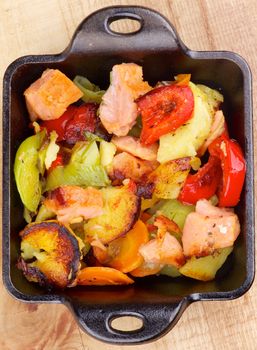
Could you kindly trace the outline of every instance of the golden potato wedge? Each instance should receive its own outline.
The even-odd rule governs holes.
[[[89,242],[98,238],[103,243],[107,243],[125,234],[133,227],[139,216],[140,212],[141,200],[136,194],[137,187],[131,180],[127,185],[119,187],[109,187],[101,189],[103,195],[104,205],[103,209],[104,213],[97,217],[91,219],[84,225],[85,233],[85,240]]]
[[[190,163],[191,157],[186,157],[166,162],[162,164],[155,170],[151,173],[148,180],[150,183],[154,183],[154,193],[153,191],[154,196],[158,198],[169,199],[174,199],[178,197],[181,187],[182,187],[191,167]]]
[[[75,279],[80,266],[80,260],[82,257],[81,248],[82,248],[81,244],[69,228],[53,220],[54,221],[46,221],[38,223],[33,223],[26,226],[24,230],[20,232],[21,240],[21,256],[18,263],[18,268],[22,270],[26,278],[30,281],[36,282],[48,289],[52,289],[53,287],[64,288],[71,285]]]
[[[189,85],[192,90],[194,97],[194,109],[193,114],[189,121],[173,132],[160,137],[160,143],[158,151],[157,160],[161,163],[180,158],[196,155],[198,150],[208,136],[212,125],[214,111],[211,107],[207,95],[197,86],[190,81]]]

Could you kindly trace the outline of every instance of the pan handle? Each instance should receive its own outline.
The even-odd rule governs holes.
[[[99,10],[93,13],[85,19],[84,19],[75,32],[70,45],[66,50],[72,53],[88,53],[97,54],[106,52],[112,54],[134,50],[132,52],[143,51],[146,47],[149,51],[149,43],[153,42],[154,44],[152,51],[172,49],[176,50],[179,47],[186,48],[179,38],[174,28],[167,19],[155,11],[144,7],[136,6],[111,6]],[[121,19],[131,19],[140,22],[140,27],[137,31],[130,33],[118,33],[111,30],[110,25],[114,21]]]
[[[80,304],[74,304],[70,305],[82,329],[92,336],[99,340],[109,343],[118,344],[137,344],[152,341],[167,333],[177,322],[188,305],[188,301],[186,299],[180,300],[170,304],[149,304],[130,305],[125,304],[121,305],[104,305],[104,307],[84,306]],[[118,330],[112,327],[111,323],[114,319],[124,316],[133,316],[142,320],[142,327],[136,330],[124,331]]]

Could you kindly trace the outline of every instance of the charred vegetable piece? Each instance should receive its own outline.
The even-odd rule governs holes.
[[[120,187],[109,187],[101,189],[104,202],[103,214],[95,218],[89,220],[85,225],[85,240],[91,241],[98,238],[103,243],[107,243],[127,233],[134,225],[140,213],[140,199],[136,194],[136,186],[131,180],[127,185]]]
[[[209,281],[214,279],[217,272],[225,262],[228,256],[232,251],[233,247],[226,248],[220,249],[216,251],[211,255],[200,258],[193,257],[188,260],[185,265],[180,268],[179,271],[182,275],[195,279],[203,281]]]
[[[76,101],[84,95],[73,82],[65,75],[57,69],[46,69],[40,78],[33,83],[24,93],[29,114],[32,121],[37,119],[50,120],[59,118],[66,110],[68,106]]]
[[[44,200],[44,206],[56,214],[59,222],[66,223],[74,222],[75,219],[87,219],[95,217],[103,214],[103,198],[102,193],[98,190],[94,188],[88,187],[84,189],[78,186],[64,186],[56,189],[49,194],[47,199]]]
[[[47,132],[50,133],[51,131],[55,131],[58,135],[58,137],[57,141],[63,141],[65,138],[65,130],[67,122],[71,119],[72,119],[77,110],[77,107],[73,105],[69,105],[67,109],[58,119],[50,120],[46,120],[40,123],[41,128],[46,128]]]
[[[197,201],[201,199],[208,199],[212,197],[216,193],[217,189],[222,177],[222,172],[220,162],[218,158],[213,156],[210,156],[208,161],[203,167],[199,169],[197,173],[193,175],[189,174],[182,188],[178,198],[182,203],[191,204],[196,204]]]
[[[154,183],[154,191],[153,193],[155,197],[166,199],[173,199],[178,197],[180,190],[184,183],[191,167],[190,162],[190,157],[186,157],[188,158],[183,158],[168,162],[160,165],[153,173],[149,175],[149,183]]]
[[[86,139],[85,134],[86,131],[92,133],[95,131],[97,122],[97,117],[96,113],[99,105],[92,103],[87,103],[77,107],[73,117],[68,120],[65,126],[64,139],[70,144],[74,144],[79,141],[83,141]]]
[[[143,261],[142,257],[138,251],[141,245],[146,243],[149,239],[149,234],[147,230],[146,226],[143,222],[139,220],[129,232],[127,232],[125,236],[117,239],[108,244],[107,250],[108,260],[107,265],[120,271],[126,273],[131,271],[142,265]],[[101,260],[97,259],[101,262]]]
[[[25,207],[32,212],[36,212],[41,197],[42,185],[40,181],[40,174],[38,166],[38,152],[41,146],[46,135],[45,131],[41,132],[28,138],[23,141],[18,150],[16,154],[14,166],[14,172],[16,184],[22,201]]]
[[[129,277],[125,274],[119,271],[109,267],[86,267],[80,271],[77,280],[77,284],[80,285],[96,285],[100,286],[109,285],[125,285],[134,283],[134,281]]]
[[[143,129],[140,138],[141,143],[145,145],[151,145],[163,135],[167,134],[177,129],[191,118],[194,107],[194,97],[191,88],[188,86],[179,86],[174,84],[172,85],[162,86],[152,90],[137,100],[138,110],[142,117]]]
[[[109,88],[103,96],[99,111],[99,116],[103,125],[109,133],[112,133],[118,136],[125,136],[136,122],[137,114],[137,106],[134,100],[141,95],[142,95],[152,89],[148,84],[149,83],[143,81],[142,74],[142,67],[139,66],[133,63],[125,63],[113,66],[111,73],[111,80]]]
[[[33,223],[26,226],[24,230],[20,232],[21,240],[21,256],[18,263],[18,268],[22,270],[26,278],[30,281],[36,282],[49,289],[54,287],[63,288],[71,286],[75,279],[80,266],[80,260],[82,257],[81,251],[82,247],[70,229],[65,226],[60,224],[56,221],[46,221],[39,223]]]

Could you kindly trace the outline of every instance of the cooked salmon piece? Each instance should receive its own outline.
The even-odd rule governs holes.
[[[58,221],[65,223],[70,223],[72,220],[80,218],[85,219],[89,219],[103,214],[103,200],[101,191],[94,188],[89,187],[85,189],[78,186],[64,186],[56,189],[50,193],[48,198],[44,200],[44,205],[49,209],[54,212],[57,216]]]
[[[113,133],[117,136],[125,136],[135,123],[137,116],[137,104],[134,102],[136,98],[144,94],[152,89],[147,82],[144,82],[142,76],[142,67],[139,66],[133,63],[124,63],[113,66],[111,73],[111,82],[109,87],[103,96],[99,111],[99,116],[103,125],[109,133]]]
[[[186,257],[196,256],[197,257],[206,256],[212,254],[217,249],[228,247],[232,246],[240,232],[240,224],[237,215],[230,209],[216,207],[210,204],[208,200],[203,199],[198,201],[196,205],[196,211],[189,214],[186,219],[182,236],[182,241],[184,253]]]
[[[162,238],[157,237],[157,238],[151,240],[139,248],[139,252],[143,257],[145,262],[148,263],[168,265],[172,265],[176,267],[181,267],[185,262],[185,260],[182,247],[181,246],[177,239],[168,232],[166,232]]]
[[[156,168],[158,164],[157,162],[153,162],[142,160],[131,155],[126,152],[123,152],[116,155],[113,159],[112,166],[109,168],[108,173],[109,177],[113,180],[119,180],[121,181],[127,178],[132,180],[137,183],[147,179],[147,176]]]
[[[38,119],[47,120],[51,120],[59,118],[66,110],[68,106],[81,98],[83,94],[73,82],[65,75],[60,71],[56,69],[46,69],[43,73],[41,77],[32,84],[24,91],[25,98],[31,121],[34,121]]]
[[[158,145],[157,143],[147,146],[143,146],[137,138],[130,136],[124,136],[120,137],[114,136],[112,139],[112,143],[114,143],[118,150],[127,152],[135,156],[144,160],[155,161],[157,160]]]

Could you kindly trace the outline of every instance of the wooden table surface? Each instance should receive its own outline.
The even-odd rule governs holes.
[[[82,19],[95,10],[105,6],[124,4],[136,4],[150,7],[157,10],[167,17],[175,26],[185,44],[192,49],[199,50],[231,50],[240,54],[249,62],[253,75],[254,95],[257,91],[257,85],[256,81],[257,65],[256,53],[257,45],[257,0],[178,0],[138,1],[64,0],[0,0],[0,78],[8,64],[16,58],[28,54],[35,54],[58,53],[66,47],[76,27]],[[156,342],[140,346],[142,350],[167,349],[176,350],[211,349],[257,349],[257,283],[254,283],[249,292],[238,300],[223,302],[201,302],[191,305],[186,311],[171,332]],[[22,303],[9,296],[1,282],[0,287],[0,350],[39,350],[43,349],[52,350],[58,349],[77,350],[96,349],[100,350],[119,349],[132,349],[136,347],[110,345],[99,342],[85,334],[79,328],[70,312],[62,305],[31,305]],[[257,101],[255,97],[253,110],[257,110]]]

